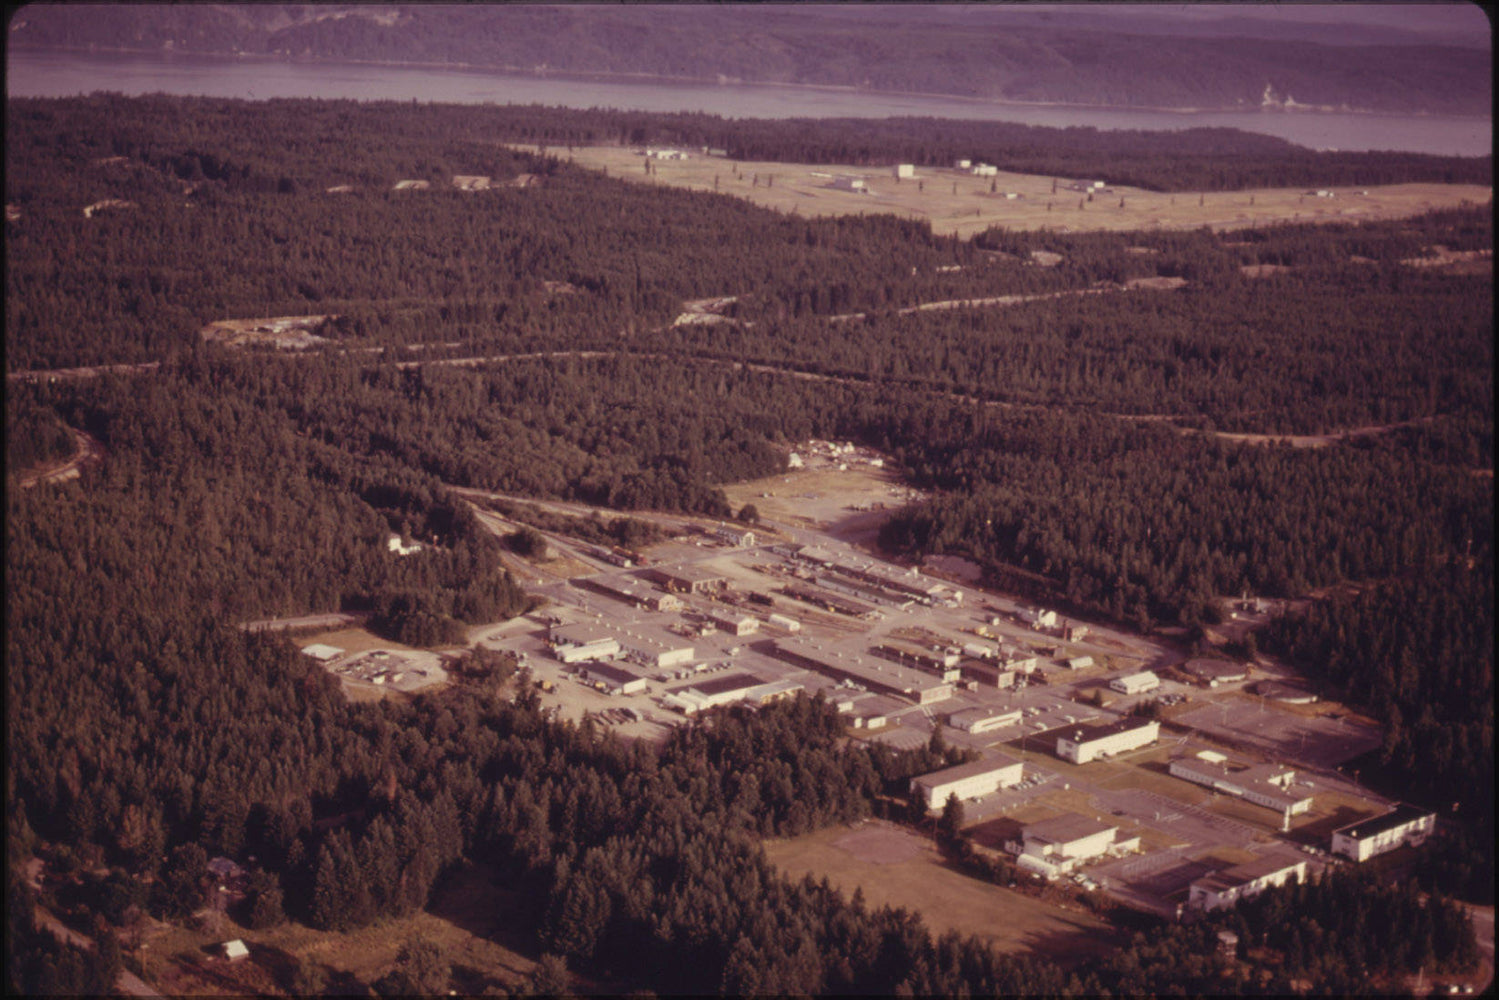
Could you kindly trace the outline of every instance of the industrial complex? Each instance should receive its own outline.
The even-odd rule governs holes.
[[[1433,834],[1435,815],[1381,800],[1331,768],[1379,743],[1379,733],[1305,700],[1261,697],[1277,685],[1296,691],[1298,678],[1218,657],[1190,658],[1150,639],[977,589],[970,580],[881,561],[816,525],[763,520],[752,527],[658,516],[670,540],[627,555],[546,532],[547,559],[568,568],[540,590],[545,607],[480,635],[480,646],[512,653],[546,704],[617,727],[623,735],[651,739],[726,706],[753,709],[802,694],[822,697],[844,717],[849,736],[910,750],[941,736],[951,765],[911,777],[907,789],[934,813],[955,797],[972,831],[997,830],[975,841],[1040,880],[1063,880],[1169,916],[1220,908],[1332,863],[1355,863],[1420,844]],[[346,655],[331,634],[303,651],[353,682],[404,689],[444,677],[435,654],[380,651]],[[851,446],[814,442],[797,449],[806,468],[878,467]],[[827,520],[882,505],[875,501],[831,503],[805,492],[793,495],[801,509],[827,511]],[[484,522],[504,532],[503,520],[485,511]],[[752,494],[774,510],[771,491]]]

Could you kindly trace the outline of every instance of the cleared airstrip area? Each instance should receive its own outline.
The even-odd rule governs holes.
[[[563,151],[549,146],[549,154],[629,181],[734,195],[770,209],[811,218],[857,214],[889,214],[927,220],[935,233],[968,237],[995,226],[1019,230],[1102,231],[1209,228],[1227,230],[1290,222],[1349,222],[1407,217],[1435,210],[1490,203],[1492,186],[1422,183],[1330,189],[1276,188],[1227,192],[1157,192],[1114,184],[1105,176],[1103,189],[1090,193],[1071,189],[1101,178],[1060,178],[1004,172],[980,176],[956,167],[914,167],[913,176],[897,178],[893,167],[740,161],[692,150],[681,151],[685,158],[648,157],[645,147],[590,146]],[[537,147],[515,146],[533,152]]]

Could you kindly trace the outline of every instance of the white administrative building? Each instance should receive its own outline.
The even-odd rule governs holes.
[[[1062,759],[1077,764],[1084,764],[1096,759],[1130,751],[1153,743],[1159,737],[1159,723],[1154,720],[1127,719],[1112,723],[1078,727],[1057,738],[1056,755]]]
[[[1331,852],[1359,863],[1407,844],[1420,845],[1429,837],[1436,825],[1435,813],[1400,803],[1389,813],[1357,822],[1334,831],[1331,838]]]
[[[1022,867],[1050,876],[1065,873],[1084,861],[1107,854],[1114,856],[1139,850],[1139,836],[1120,838],[1117,826],[1073,813],[1066,813],[1059,816],[1027,825],[1022,829],[1020,841],[1009,842],[1006,847],[1018,857]]]
[[[1022,779],[1023,763],[1003,755],[992,755],[985,758],[948,768],[912,779],[910,788],[921,793],[929,809],[941,809],[951,795],[956,795],[959,801],[979,798],[1018,783]]]
[[[1307,869],[1306,859],[1276,855],[1270,855],[1211,874],[1193,881],[1189,888],[1188,907],[1203,911],[1232,907],[1241,900],[1252,899],[1267,888],[1282,885],[1294,878],[1298,881],[1305,880]]]

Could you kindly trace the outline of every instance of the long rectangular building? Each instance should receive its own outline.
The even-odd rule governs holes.
[[[1307,812],[1312,805],[1313,797],[1308,787],[1294,783],[1296,771],[1271,764],[1234,765],[1220,754],[1206,751],[1194,757],[1171,761],[1168,768],[1170,775],[1234,796],[1279,813],[1282,818],[1282,829],[1288,829],[1291,816]]]
[[[773,646],[777,655],[791,663],[816,671],[836,680],[849,680],[872,690],[893,695],[918,704],[929,704],[950,698],[953,693],[952,685],[930,675],[891,663],[882,663],[856,654],[830,651],[808,640],[793,638],[776,639]]]
[[[976,799],[1016,784],[1022,779],[1023,763],[1003,755],[993,755],[911,779],[911,789],[921,793],[929,809],[940,809],[945,805],[949,797],[955,795],[960,801]]]
[[[1113,723],[1075,727],[1057,738],[1056,755],[1062,759],[1078,764],[1084,764],[1098,758],[1111,756],[1142,747],[1154,742],[1159,737],[1159,722],[1127,718]]]
[[[1331,838],[1331,852],[1359,863],[1407,844],[1420,845],[1428,838],[1436,826],[1436,814],[1407,804],[1400,804],[1389,813],[1357,822],[1334,831]]]

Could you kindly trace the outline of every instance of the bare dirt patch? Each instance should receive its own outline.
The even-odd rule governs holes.
[[[655,184],[733,195],[777,211],[814,217],[860,214],[893,214],[930,221],[934,232],[966,237],[994,226],[1026,230],[1110,231],[1209,228],[1223,230],[1290,222],[1323,222],[1399,218],[1463,204],[1487,204],[1493,188],[1478,185],[1406,184],[1334,191],[1334,198],[1310,198],[1302,187],[1229,192],[1157,193],[1122,185],[1092,196],[1066,189],[1065,181],[1053,192],[1053,177],[1003,172],[990,179],[947,168],[918,168],[916,177],[897,180],[889,168],[748,161],[693,155],[684,160],[652,160],[652,173],[645,174],[643,154],[626,146],[576,147],[569,156],[573,163],[636,183]],[[837,175],[863,178],[867,193],[834,188]]]
[[[328,338],[313,333],[331,317],[323,315],[295,316],[221,320],[206,325],[198,333],[205,342],[214,342],[236,347],[271,347],[282,350],[297,350],[310,348],[328,342]]]

